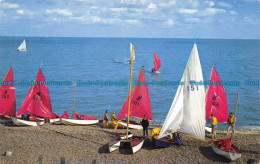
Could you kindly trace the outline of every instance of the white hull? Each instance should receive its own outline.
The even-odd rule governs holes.
[[[60,118],[53,118],[55,119],[50,119],[50,123],[59,122],[60,120]],[[44,122],[44,119],[42,118],[38,118],[39,120],[43,120]]]
[[[114,151],[119,148],[120,144],[120,140],[111,140],[109,143],[109,150],[110,152]],[[121,135],[120,139],[126,139],[126,135],[122,136]],[[133,134],[129,134],[128,137],[129,138],[133,137]]]
[[[23,49],[21,50],[17,49],[17,51],[28,51]]]
[[[241,157],[241,153],[236,153],[224,151],[220,149],[219,149],[213,145],[212,144],[212,148],[215,153],[223,156],[226,158],[227,158],[233,161]]]
[[[15,125],[20,126],[39,126],[44,124],[44,121],[30,121],[19,119],[20,118],[11,117],[12,120]]]
[[[88,125],[95,124],[99,122],[99,120],[84,120],[70,119],[61,118],[60,121],[62,124],[69,125]]]
[[[144,142],[144,138],[142,141],[143,142],[141,142],[137,145],[133,147],[132,146],[132,150],[133,154],[142,148]]]
[[[205,130],[207,132],[212,133],[212,128],[211,127],[207,127],[206,125]]]
[[[136,129],[143,129],[142,126],[142,125],[133,124],[129,123],[129,128]],[[120,121],[118,121],[118,124],[122,126],[127,127],[127,123]]]

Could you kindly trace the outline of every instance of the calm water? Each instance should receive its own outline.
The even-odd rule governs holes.
[[[140,69],[144,65],[144,70],[147,81],[177,81],[181,78],[193,45],[195,41],[197,44],[202,67],[204,80],[209,80],[213,63],[216,63],[216,68],[220,76],[223,81],[240,81],[240,86],[225,86],[228,102],[230,112],[234,112],[237,92],[239,89],[240,95],[237,116],[237,124],[239,128],[259,128],[260,86],[247,86],[246,81],[251,80],[256,81],[260,81],[260,40],[235,40],[179,39],[148,39],[126,38],[55,38],[25,37],[27,44],[28,51],[24,52],[15,51],[22,41],[24,37],[0,37],[0,78],[2,81],[10,66],[13,65],[14,77],[16,82],[27,81],[31,81],[35,79],[42,60],[44,60],[42,67],[43,73],[47,81],[70,81],[73,83],[68,86],[49,86],[53,110],[58,114],[62,114],[64,110],[70,109],[72,112],[74,91],[74,83],[79,80],[84,81],[94,81],[98,80],[102,82],[107,81],[117,82],[122,81],[129,81],[129,70],[130,66],[126,61],[130,58],[129,43],[132,42],[135,47],[136,60],[134,64],[133,79],[137,80]],[[77,87],[75,107],[75,111],[83,114],[92,115],[102,118],[105,109],[118,113],[122,107],[128,95],[128,86],[96,86],[86,85]],[[166,117],[178,86],[176,85],[171,86],[149,85],[149,89],[154,123],[162,123]],[[27,86],[17,85],[16,90],[17,112],[31,86]],[[151,74],[150,71],[153,66],[153,52],[155,51],[161,59],[162,66],[160,70],[160,74]]]

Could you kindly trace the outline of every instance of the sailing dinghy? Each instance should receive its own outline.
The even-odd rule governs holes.
[[[13,74],[12,67],[11,65],[4,79],[0,88],[0,122],[6,123],[8,122],[12,122],[12,119],[11,121],[10,117],[14,117],[16,112],[16,105],[15,90]]]
[[[154,51],[154,68],[152,70],[153,73],[159,73],[158,69],[161,67],[161,63],[160,59],[156,53]]]
[[[120,135],[122,136],[117,136],[109,142],[109,151],[111,152],[117,150],[120,146],[120,140],[122,139],[126,139],[126,135]],[[128,138],[132,138],[133,137],[133,133],[129,133],[128,136]]]
[[[218,122],[227,122],[228,118],[228,106],[226,93],[223,85],[221,85],[221,80],[216,70],[214,65],[213,64],[210,80],[211,82],[207,90],[206,95],[206,120],[210,120],[211,118],[211,113],[213,113],[215,118],[217,118]],[[213,130],[211,128],[207,127],[206,126],[206,131],[212,132],[211,131]]]
[[[50,98],[48,86],[44,84],[46,81],[44,75],[43,75],[41,67],[40,66],[34,85],[32,85],[27,95],[15,117],[11,117],[15,125],[22,126],[20,125],[38,126],[44,124],[44,120],[42,119],[46,118],[50,119],[55,118],[56,114],[52,113],[51,101]],[[17,117],[25,114],[29,114],[31,116],[26,119],[22,119]]]
[[[152,120],[151,106],[149,93],[148,86],[143,84],[146,82],[146,81],[143,69],[141,69],[137,82],[141,85],[136,85],[131,98],[130,105],[131,103],[131,108],[129,117],[134,117],[143,119],[145,114],[148,120]],[[125,102],[118,116],[117,115],[117,119],[127,118],[128,116],[128,109],[129,97],[128,97]],[[142,125],[141,125],[140,121],[129,121],[129,128],[138,129],[142,129]],[[118,123],[119,125],[127,127],[127,121],[121,120],[119,120]]]
[[[171,106],[162,128],[157,138],[153,136],[153,142],[155,143],[154,147],[166,147],[170,146],[174,144],[175,140],[168,137],[171,133],[178,131],[192,136],[201,139],[205,139],[205,92],[204,85],[191,85],[189,81],[203,82],[202,68],[201,67],[199,56],[196,43],[194,45],[192,50],[184,72],[180,81],[183,82],[183,85],[179,85]]]
[[[28,51],[26,49],[26,45],[25,38],[22,43],[17,49],[17,51]]]
[[[143,98],[142,96],[138,98],[137,96],[141,93],[137,93],[145,90],[141,89],[137,89],[138,86],[136,86],[135,90],[136,94],[132,95],[134,96],[131,95],[132,79],[133,60],[134,56],[133,57],[134,47],[132,47],[131,56],[130,79],[129,92],[128,101],[128,106],[127,111],[128,109],[127,116],[127,127],[126,138],[124,138],[118,137],[118,138],[117,141],[113,142],[116,139],[114,138],[109,142],[115,144],[109,144],[109,147],[116,147],[120,141],[120,143],[119,150],[124,152],[126,151],[131,153],[132,154],[136,152],[141,149],[142,145],[143,145],[144,141],[143,137],[134,136],[130,137],[129,136],[129,119],[130,115],[132,108],[131,110],[132,105],[130,104],[134,103],[135,106],[139,106],[140,104],[140,100],[141,102]],[[138,80],[140,77],[140,79],[144,78],[144,77],[143,73],[142,68]],[[131,100],[135,100],[137,98],[138,101],[136,102],[131,101]],[[126,112],[122,112],[122,115],[126,114],[124,113]],[[144,98],[148,96],[143,95],[144,97]],[[150,94],[147,92],[144,94],[148,94],[146,93]],[[118,140],[119,138],[120,140],[119,142]],[[148,87],[147,90],[148,92]],[[149,100],[150,102],[150,99]]]
[[[87,125],[96,124],[100,122],[101,121],[91,116],[84,115],[74,112],[75,101],[76,87],[76,82],[75,85],[74,95],[73,108],[73,114],[72,118],[69,118],[68,113],[69,110],[65,111],[64,112],[64,116],[63,114],[60,120],[61,123],[65,125]],[[76,117],[76,119],[73,118]]]
[[[216,141],[212,141],[211,144],[212,144],[211,146],[213,150],[215,153],[225,157],[232,161],[233,161],[241,157],[242,153],[233,143],[232,140],[233,134],[233,130],[230,138],[219,139]],[[235,115],[236,117],[236,113],[238,101],[239,92],[238,91],[237,98],[237,99],[235,111]],[[235,121],[234,123],[235,125],[236,119],[233,120]]]

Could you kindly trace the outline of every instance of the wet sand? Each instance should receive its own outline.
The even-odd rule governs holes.
[[[109,153],[108,146],[108,142],[115,136],[126,133],[126,129],[116,129],[118,130],[103,128],[99,125],[85,126],[74,126],[56,124],[45,124],[39,127],[18,127],[11,124],[7,125],[0,124],[0,163],[10,164],[11,163],[39,163],[39,158],[43,160],[44,163],[60,163],[61,157],[66,157],[67,163],[161,163],[228,163],[246,163],[249,159],[260,160],[259,154],[260,150],[260,131],[244,130],[237,130],[233,140],[235,144],[243,153],[241,158],[235,161],[231,162],[227,159],[214,153],[209,143],[197,140],[181,135],[183,145],[180,147],[174,146],[167,148],[153,149],[150,140],[146,140],[141,150],[132,155],[126,154],[121,154],[118,149],[115,152]],[[217,137],[221,138],[226,137],[226,132],[219,129]],[[131,130],[135,135],[142,136],[142,130]],[[13,153],[9,156],[2,155],[7,151],[11,151]],[[206,133],[206,139],[211,140],[211,134]],[[150,133],[152,128],[149,128],[149,135]]]

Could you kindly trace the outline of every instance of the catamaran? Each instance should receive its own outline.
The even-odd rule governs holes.
[[[152,120],[152,116],[150,99],[148,87],[147,85],[136,85],[133,92],[130,102],[131,106],[130,108],[131,108],[130,112],[129,117],[143,118],[144,118],[144,114],[148,120]],[[129,97],[128,97],[125,102],[118,116],[117,115],[117,119],[121,119],[126,118],[128,117],[128,109]],[[138,129],[142,129],[142,127],[140,121],[130,121],[129,124],[129,128]],[[143,69],[141,69],[137,82],[139,83],[137,84],[144,84],[146,81]],[[119,120],[118,123],[119,125],[127,127],[127,121]]]
[[[6,75],[0,88],[0,122],[11,122],[11,121],[10,117],[14,117],[16,112],[16,105],[15,90],[13,74],[12,67],[11,65]]]
[[[26,49],[26,45],[25,38],[22,43],[17,49],[17,51],[28,51]]]
[[[51,102],[49,92],[48,86],[44,84],[46,81],[44,75],[43,75],[41,67],[40,67],[35,81],[35,85],[32,85],[27,95],[15,117],[11,117],[11,118],[15,125],[22,126],[20,125],[38,126],[44,124],[44,118],[52,119],[56,119],[52,121],[51,122],[59,120],[58,115],[52,112]],[[18,116],[21,116],[25,114],[29,114],[31,116],[26,119],[18,118]]]
[[[159,71],[158,71],[161,66],[161,62],[160,59],[156,53],[154,51],[154,69],[153,67],[152,72],[157,73],[159,73]]]
[[[179,85],[171,106],[162,128],[158,135],[153,136],[153,140],[156,147],[168,147],[176,143],[172,138],[168,137],[171,133],[176,132],[181,132],[192,136],[201,139],[205,139],[205,90],[204,85],[191,85],[189,81],[203,82],[202,68],[201,67],[199,56],[196,43],[194,45],[192,50],[181,80],[182,83],[183,81],[183,85]]]

